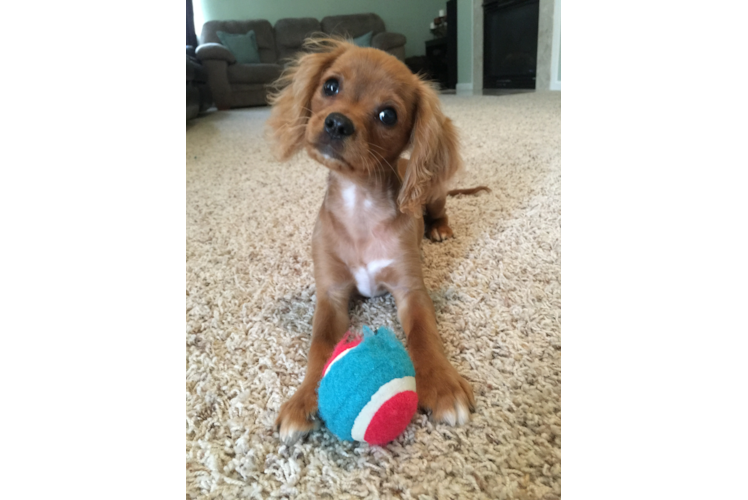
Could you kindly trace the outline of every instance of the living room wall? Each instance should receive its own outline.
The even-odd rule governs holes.
[[[468,86],[472,85],[473,68],[473,0],[457,0],[457,6],[458,30],[457,34],[458,38],[458,85],[464,86]]]
[[[321,20],[324,16],[374,12],[382,18],[388,31],[404,34],[407,39],[405,49],[407,57],[425,55],[425,42],[433,38],[428,27],[441,9],[446,9],[446,0],[378,0],[374,2],[367,0],[194,0],[196,31],[199,37],[202,27],[202,22],[213,20],[246,19],[267,19],[273,26],[278,19],[290,17],[313,17]]]

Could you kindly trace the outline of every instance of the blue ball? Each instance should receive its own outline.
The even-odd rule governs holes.
[[[414,367],[403,345],[390,330],[381,326],[375,334],[365,325],[363,336],[351,339],[349,334],[339,343],[325,366],[318,391],[318,404],[320,416],[330,431],[343,440],[363,441],[371,444],[382,445],[396,438],[407,426],[417,409],[417,399]]]

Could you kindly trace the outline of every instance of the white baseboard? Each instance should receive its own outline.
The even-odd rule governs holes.
[[[551,90],[560,90],[564,92],[577,92],[577,83],[562,83],[558,81],[553,81],[555,82],[551,82]]]
[[[473,90],[473,86],[472,82],[470,83],[460,83],[456,84],[456,91],[471,91]]]

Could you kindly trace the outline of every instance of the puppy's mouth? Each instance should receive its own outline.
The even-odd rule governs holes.
[[[331,141],[322,139],[317,141],[316,143],[308,143],[307,148],[308,152],[312,158],[329,167],[335,169],[340,169],[350,171],[354,170],[352,166],[347,162],[339,150],[340,149],[337,144],[331,142]]]

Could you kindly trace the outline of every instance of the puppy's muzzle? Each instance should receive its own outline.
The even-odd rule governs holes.
[[[330,113],[326,118],[324,122],[324,129],[330,137],[332,139],[344,139],[354,133],[355,129],[353,124],[350,119],[340,113],[334,112],[336,113]]]

